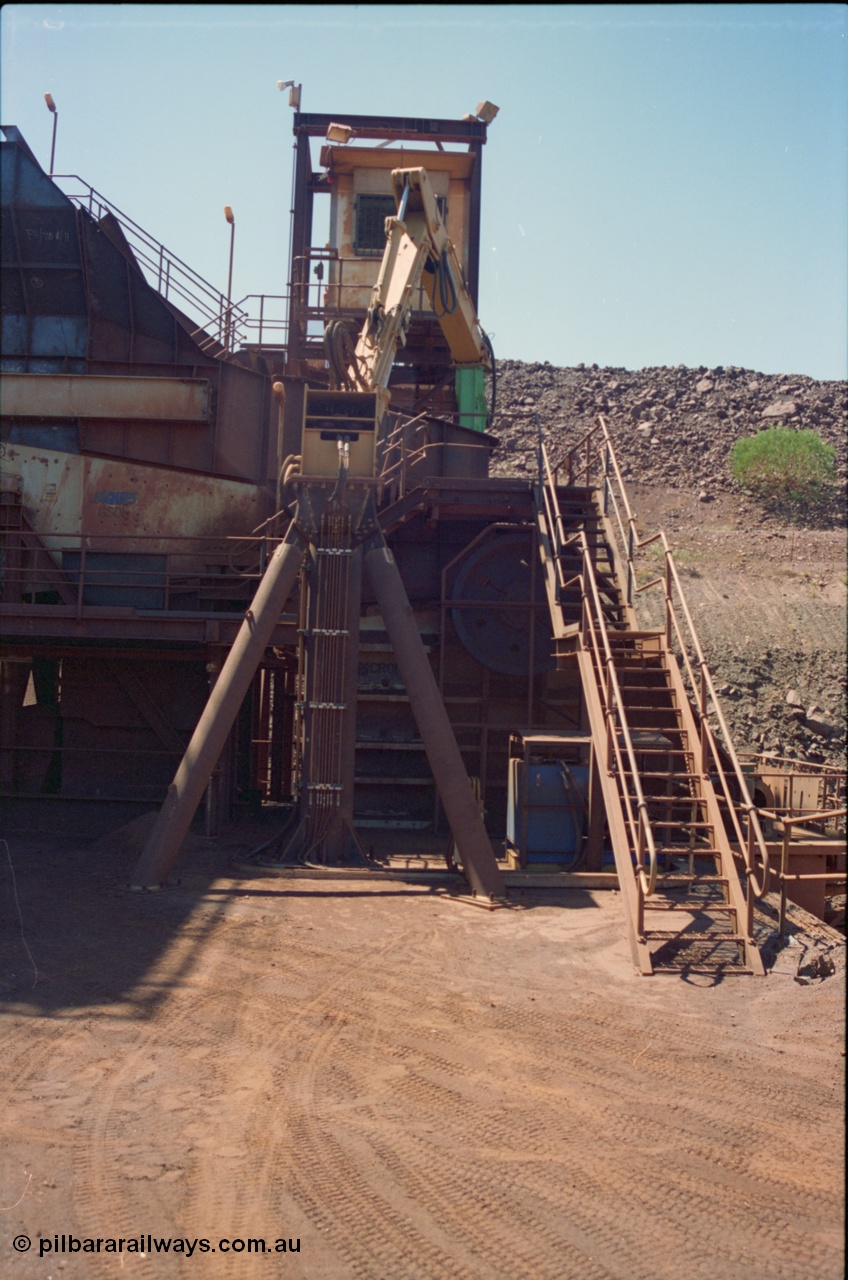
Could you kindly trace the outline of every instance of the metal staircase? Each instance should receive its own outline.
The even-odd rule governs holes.
[[[593,739],[610,840],[623,899],[632,958],[639,972],[764,973],[763,963],[753,937],[753,901],[768,888],[768,856],[756,816],[680,586],[674,562],[663,535],[640,541],[603,418],[577,448],[586,451],[585,479],[600,468],[600,486],[560,484],[541,445],[536,504],[540,548],[559,665],[578,662],[586,719]],[[633,593],[653,587],[665,588],[666,627],[640,630],[632,604]],[[666,552],[666,575],[636,587],[635,551],[661,538]],[[717,718],[723,741],[720,746],[707,711]],[[566,459],[571,480],[576,450]]]

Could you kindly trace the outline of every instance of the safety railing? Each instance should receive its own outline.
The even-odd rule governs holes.
[[[799,818],[817,813],[815,818],[807,817],[811,827],[823,834],[845,834],[844,808],[846,801],[846,786],[848,771],[837,766],[762,753],[740,753],[740,760],[745,769],[756,776],[760,811],[777,820],[787,817]]]
[[[696,771],[714,780],[728,817],[735,845],[744,861],[747,890],[747,929],[751,937],[754,901],[768,893],[770,874],[769,854],[757,812],[727,724],[680,579],[671,548],[663,531],[641,538],[604,416],[599,415],[591,429],[566,453],[553,472],[553,485],[564,468],[568,484],[582,483],[588,487],[603,487],[603,514],[610,515],[625,563],[627,604],[632,606],[635,596],[660,587],[664,596],[664,635],[669,650],[676,648],[697,714],[699,733]],[[636,566],[638,553],[658,541],[661,545],[666,572],[639,584]],[[722,742],[721,746],[708,716],[716,719]]]
[[[583,529],[567,537],[557,495],[557,485],[545,447],[540,443],[539,497],[551,545],[551,567],[556,576],[556,595],[561,598],[568,589],[579,585],[582,601],[580,631],[582,642],[593,657],[598,690],[606,727],[606,768],[616,779],[639,891],[637,933],[641,935],[644,930],[643,912],[645,900],[654,894],[657,875],[657,851],[637,765],[635,748],[617,675],[606,621],[588,541]],[[572,548],[580,549],[581,571],[568,577],[564,568],[565,554]],[[630,780],[629,786],[624,762],[629,766]]]
[[[182,309],[187,307],[192,317],[200,320],[202,326],[193,335],[204,348],[219,346],[231,351],[239,329],[248,319],[240,304],[232,302],[223,291],[217,289],[98,191],[77,175],[56,175],[54,180],[62,184],[69,200],[98,221],[109,213],[117,221],[135,258],[149,282],[167,300],[172,301]]]
[[[0,604],[7,607],[52,606],[72,609],[79,620],[87,608],[95,607],[139,613],[169,611],[239,613],[254,591],[269,556],[279,540],[273,521],[244,537],[199,537],[128,534],[84,535],[74,532],[50,531],[48,545],[30,528],[3,528],[0,543]]]
[[[820,852],[826,859],[833,853],[845,858],[845,845],[844,838],[834,842],[819,838],[810,842],[809,835],[820,836],[820,824],[844,821],[848,810],[843,808],[838,810],[831,809],[789,816],[769,810],[760,810],[764,817],[775,820],[782,832],[779,869],[772,868],[772,875],[779,883],[779,936],[782,940],[785,934],[788,884],[820,883],[829,886],[845,888],[848,883],[848,872],[844,869],[829,869],[824,872],[794,872],[790,870],[793,838],[796,832],[809,838],[803,841],[803,853]]]
[[[322,358],[324,353],[324,332],[329,320],[353,321],[354,345],[367,310],[380,267],[380,259],[340,255],[337,249],[311,247],[307,252],[294,257],[288,315],[288,336],[305,356]],[[410,320],[414,321],[423,314],[433,314],[423,283],[418,283],[412,301]],[[398,364],[403,362],[402,350],[398,355]]]
[[[190,335],[204,351],[220,352],[221,347],[229,355],[240,347],[254,347],[278,351],[286,348],[288,331],[287,307],[288,295],[250,294],[231,304],[226,304],[221,312],[210,318],[205,327],[194,330]]]
[[[256,346],[278,350],[283,349],[287,344],[288,326],[287,313],[289,294],[248,294],[236,304],[241,317],[233,335],[233,344]]]
[[[302,320],[322,322],[326,315],[364,315],[380,268],[380,257],[341,256],[337,249],[312,247],[305,253],[294,257],[293,264],[292,297]],[[420,281],[416,288],[413,312],[430,310],[430,303],[423,285]]]

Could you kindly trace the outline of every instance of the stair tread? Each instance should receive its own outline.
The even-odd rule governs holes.
[[[700,884],[717,885],[725,885],[729,882],[726,876],[670,876],[657,875],[657,886],[665,889],[679,887],[683,888],[696,887]]]
[[[681,708],[676,705],[662,705],[650,703],[625,703],[625,709],[628,713],[628,719],[629,727],[635,731],[655,727],[650,725],[634,724],[630,718],[630,713],[636,713],[640,714],[648,712],[653,716],[662,715],[669,715],[677,717],[681,714]]]
[[[653,685],[639,684],[633,684],[619,679],[619,686],[623,691],[634,692],[671,692],[671,686],[669,682],[668,672],[661,670],[657,670],[659,671],[646,673],[661,679],[663,683],[657,683]]]
[[[657,856],[681,859],[692,857],[705,859],[721,858],[722,852],[710,846],[703,847],[697,846],[691,849],[687,846],[664,846],[657,850]]]
[[[683,829],[713,829],[716,824],[712,821],[707,821],[697,820],[689,821],[678,819],[656,819],[652,818],[651,823],[652,827],[671,827]]]
[[[689,974],[715,976],[717,972],[729,975],[742,976],[753,976],[755,971],[740,959],[738,963],[729,964],[724,960],[713,965],[681,964],[671,964],[665,965],[661,963],[653,965],[652,972],[656,974],[678,974],[682,972]]]
[[[705,797],[678,795],[680,796],[668,795],[646,795],[645,798],[649,804],[676,805],[682,807],[690,807],[694,806],[705,807],[707,803]]]
[[[681,932],[669,930],[645,929],[646,940],[680,941],[686,943],[707,941],[715,943],[722,942],[747,943],[747,939],[744,935],[724,932]]]
[[[728,914],[735,914],[738,908],[725,902],[706,902],[698,899],[657,903],[652,898],[645,901],[645,912],[652,911],[666,912],[681,911],[696,915],[704,915],[712,912]]]
[[[639,746],[639,750],[641,754],[682,755],[694,757],[694,750],[690,748],[676,747],[660,745],[654,745],[644,744]],[[685,774],[668,774],[664,773],[660,776],[681,777],[687,777],[691,776],[688,772]]]
[[[639,771],[638,775],[640,779],[650,778],[663,779],[669,777],[666,773],[658,771]],[[623,770],[619,776],[628,779],[633,777],[632,771],[627,770]],[[692,775],[696,777],[699,775]]]

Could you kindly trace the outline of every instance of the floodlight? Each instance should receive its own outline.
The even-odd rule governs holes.
[[[490,124],[499,112],[499,108],[491,102],[485,100],[477,105],[475,112],[476,117],[486,124]]]
[[[326,141],[334,143],[347,144],[353,135],[354,131],[352,127],[344,124],[331,122],[328,127],[326,135]]]

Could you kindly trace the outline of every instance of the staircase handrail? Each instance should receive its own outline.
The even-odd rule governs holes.
[[[171,292],[196,309],[206,325],[219,325],[219,340],[226,350],[232,350],[233,325],[246,320],[246,314],[240,311],[239,304],[230,302],[224,292],[216,288],[77,174],[54,175],[54,182],[79,183],[83,192],[65,193],[71,202],[97,220],[107,211],[112,214],[121,227],[136,258],[155,281],[154,287],[167,300]],[[210,338],[202,328],[191,336],[205,335],[209,346]],[[227,332],[228,321],[231,332]]]
[[[598,681],[598,689],[603,703],[607,735],[605,767],[611,767],[613,756],[619,778],[624,778],[622,739],[633,782],[638,819],[634,814],[632,799],[625,784],[621,787],[632,851],[636,858],[636,873],[643,898],[653,896],[657,875],[657,853],[649,818],[647,802],[642,790],[631,733],[618,680],[588,541],[584,529],[566,538],[554,479],[546,448],[540,443],[540,459],[544,476],[539,485],[547,524],[553,540],[552,552],[559,587],[563,590],[577,579],[565,580],[562,568],[562,555],[572,545],[579,545],[582,553],[582,571],[576,577],[580,579],[582,603],[581,629],[584,641],[590,645],[595,657],[595,670],[606,672],[606,682]],[[646,853],[648,865],[647,875],[645,869]]]
[[[644,537],[640,537],[605,416],[597,415],[592,428],[569,450],[560,466],[568,465],[568,482],[572,484],[576,464],[585,448],[585,461],[581,468],[587,487],[600,466],[603,482],[605,512],[611,502],[627,566],[627,604],[632,604],[633,596],[658,585],[663,585],[665,594],[665,636],[670,648],[672,633],[677,640],[693,693],[697,697],[700,727],[699,766],[704,778],[716,775],[728,809],[737,843],[744,859],[749,898],[761,899],[768,892],[770,873],[769,853],[759,821],[757,808],[751,797],[685,595],[670,546],[663,531]],[[635,563],[637,553],[658,540],[662,543],[666,569],[665,574],[638,586]],[[715,734],[707,716],[710,703],[717,719],[740,799],[734,800]],[[740,809],[747,818],[747,833],[743,834],[739,819]],[[684,625],[680,623],[673,595],[676,590]],[[690,645],[694,653],[694,667],[688,651]]]

